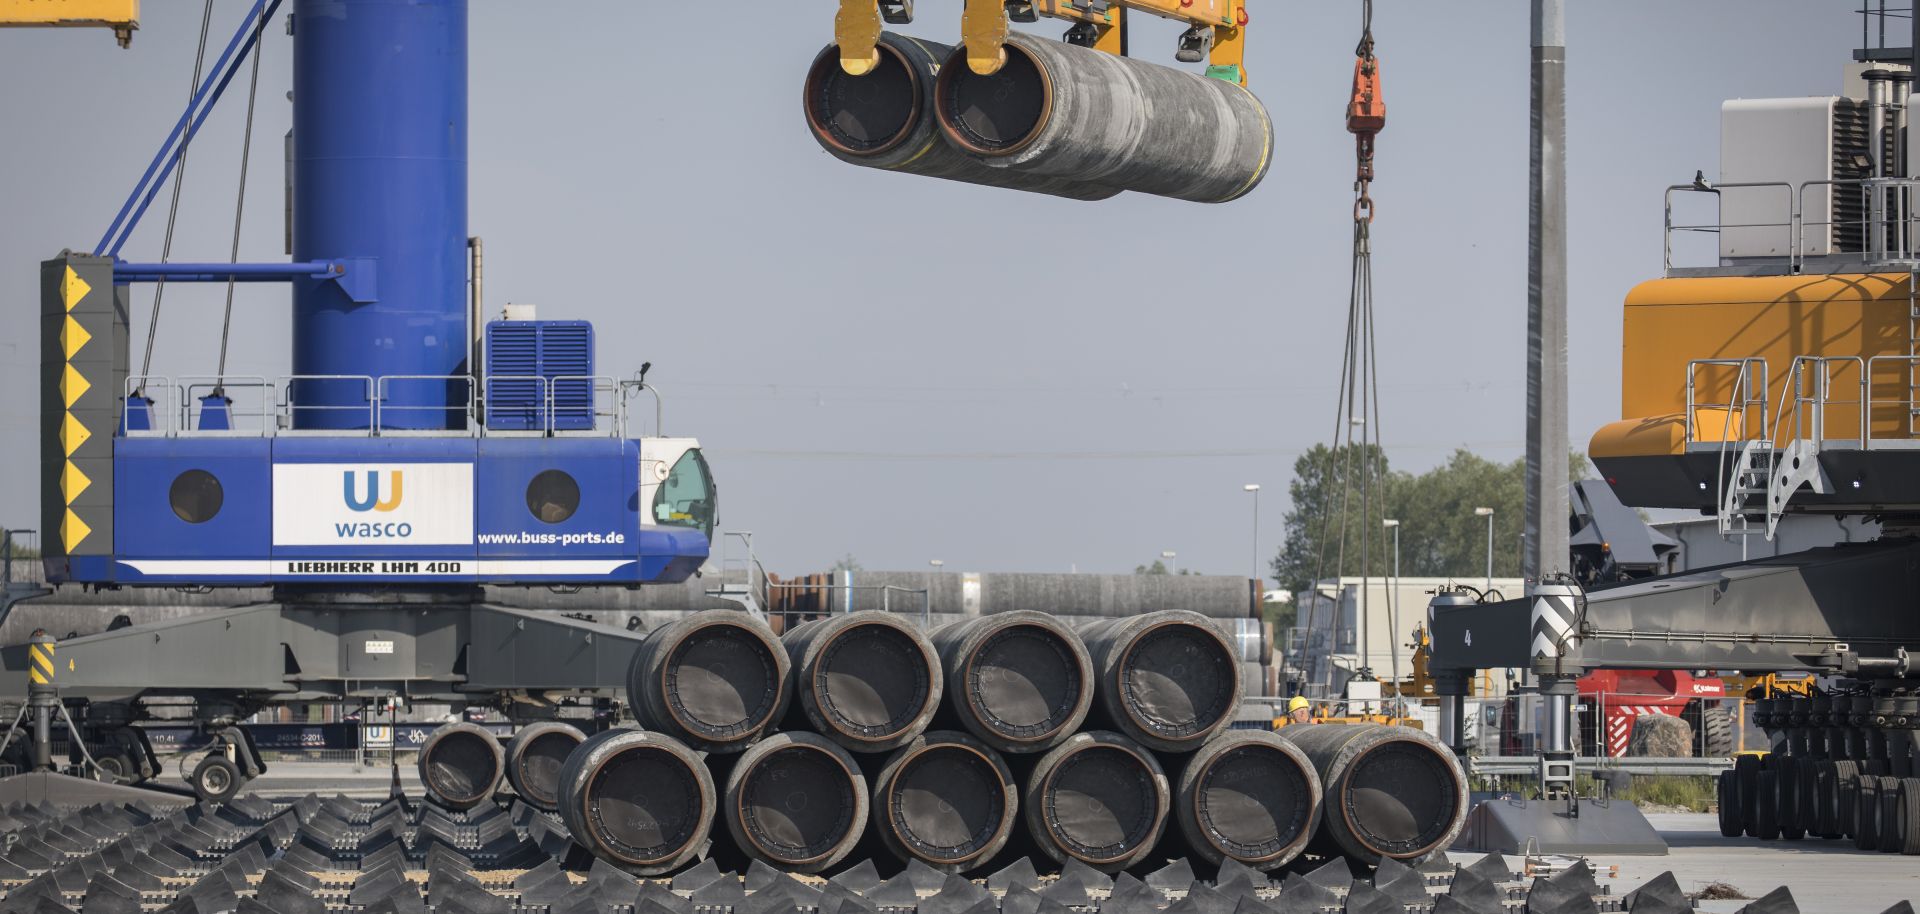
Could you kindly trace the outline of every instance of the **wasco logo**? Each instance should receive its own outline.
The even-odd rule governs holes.
[[[355,512],[377,511],[382,512],[392,512],[401,505],[404,489],[404,473],[398,469],[390,471],[389,481],[386,487],[386,496],[382,497],[380,477],[377,471],[369,470],[364,472],[364,498],[357,494],[354,471],[345,471],[342,475],[345,504]]]
[[[341,464],[276,463],[273,469],[274,501],[273,524],[275,546],[466,545],[473,543],[473,469],[470,463]]]

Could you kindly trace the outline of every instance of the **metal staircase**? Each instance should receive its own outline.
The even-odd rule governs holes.
[[[1718,518],[1719,533],[1723,536],[1749,536],[1765,534],[1770,537],[1775,522],[1771,518],[1773,505],[1768,493],[1774,464],[1774,451],[1771,440],[1761,438],[1742,441],[1730,468],[1723,459]]]

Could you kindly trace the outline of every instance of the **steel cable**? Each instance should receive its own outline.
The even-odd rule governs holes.
[[[182,137],[160,261],[165,264],[169,260],[186,168],[188,148],[191,140],[190,134]],[[162,277],[156,283],[138,390],[143,394],[146,379],[151,369],[151,362],[164,290],[166,285]],[[213,0],[205,1],[192,79],[189,86],[188,98],[190,108],[199,88],[209,35]]]
[[[265,43],[259,40],[266,25],[265,11],[257,23],[252,61],[236,201],[230,263],[238,263],[238,251],[240,243],[250,157],[251,139],[255,115],[259,71]],[[224,377],[227,364],[231,322],[236,281],[232,276],[228,278],[217,366],[215,395],[224,397]]]

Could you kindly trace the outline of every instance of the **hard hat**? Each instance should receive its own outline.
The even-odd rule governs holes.
[[[1296,695],[1290,699],[1287,708],[1289,713],[1310,707],[1310,703],[1304,696]]]

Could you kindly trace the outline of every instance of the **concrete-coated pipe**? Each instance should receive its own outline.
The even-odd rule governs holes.
[[[936,72],[953,47],[887,32],[883,33],[877,46],[881,63],[871,72],[859,77],[847,75],[840,67],[838,45],[829,45],[815,58],[805,82],[803,106],[806,121],[818,144],[843,162],[884,170],[1091,201],[1110,198],[1120,191],[1068,178],[1059,178],[990,167],[960,152],[942,139],[932,107]]]
[[[554,721],[543,721],[523,727],[508,742],[505,749],[506,778],[520,798],[530,805],[547,812],[556,812],[559,802],[559,773],[571,753],[587,737],[573,725]]]
[[[939,706],[942,692],[940,659],[931,642],[909,622],[885,612],[859,612],[818,619],[790,630],[781,638],[792,661],[792,693],[811,728],[855,752],[883,752],[899,748],[926,730]]]
[[[651,632],[635,653],[628,675],[629,700],[637,720],[646,728],[666,733],[699,750],[723,753],[740,752],[775,727],[787,708],[789,664],[786,650],[764,621],[739,610],[709,610],[698,612]]]
[[[813,733],[795,732],[770,735],[740,755],[729,774],[723,798],[722,816],[735,845],[746,854],[785,871],[815,873],[835,865],[853,850],[867,826],[869,785],[854,757],[836,744]]]
[[[460,722],[445,725],[433,731],[422,745],[418,755],[418,769],[422,785],[433,800],[451,809],[468,809],[490,800],[504,773],[504,752],[498,739],[489,731],[475,724]]]
[[[872,827],[882,846],[902,862],[918,861],[940,872],[957,873],[977,869],[987,863],[1005,846],[1017,822],[1020,798],[1012,776],[1001,755],[971,736],[957,731],[930,731],[909,742],[887,759],[874,781],[871,809]]]
[[[1372,867],[1387,856],[1412,866],[1446,850],[1459,835],[1468,813],[1468,781],[1456,756],[1432,737],[1414,728],[1371,724],[1302,724],[1283,727],[1277,734],[1300,748],[1313,762],[1323,788],[1321,825],[1307,850],[1321,855],[1343,855]]]
[[[1229,202],[1250,192],[1268,172],[1273,144],[1273,128],[1265,107],[1238,84],[1017,32],[1005,44],[1006,61],[998,73],[981,77],[968,67],[964,48],[956,48],[941,67],[935,89],[935,111],[946,140],[975,159],[996,167],[1203,203]]]
[[[1080,727],[1091,707],[1095,676],[1089,653],[1080,635],[1049,613],[1018,611],[952,623],[937,630],[932,637],[945,671],[947,704],[953,719],[996,750],[1009,753],[1043,752],[1061,743]]]
[[[597,734],[576,747],[561,770],[559,814],[575,842],[601,859],[640,877],[668,873],[706,851],[717,802],[712,778],[700,755],[665,734],[632,729],[614,729]]]
[[[1097,718],[1153,750],[1174,753],[1193,751],[1233,721],[1243,696],[1239,665],[1233,646],[1213,622],[1195,613],[1174,610],[1094,623],[1081,629],[1096,669]]]
[[[1189,849],[1215,865],[1230,858],[1259,871],[1269,871],[1289,863],[1303,851],[1317,826],[1322,796],[1320,780],[1311,760],[1297,746],[1266,730],[1231,730],[1205,744],[1189,758],[1179,779],[1174,804],[1176,824]]]
[[[1164,832],[1171,800],[1168,778],[1152,753],[1121,734],[1107,731],[1090,731],[1077,734],[1039,759],[1028,779],[1022,799],[1030,835],[1043,854],[1062,864],[1073,858],[1102,872],[1118,872],[1146,859]]]

